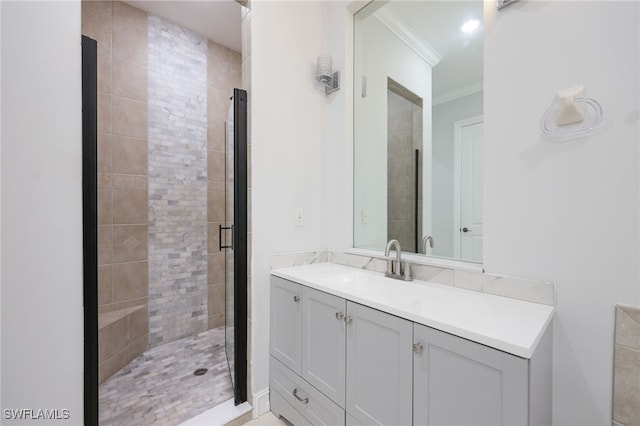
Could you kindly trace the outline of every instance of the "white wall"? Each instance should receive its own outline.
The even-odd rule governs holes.
[[[268,387],[269,299],[269,279],[271,256],[277,253],[321,249],[327,248],[326,223],[327,186],[326,161],[327,106],[335,97],[327,97],[314,80],[316,55],[326,52],[328,45],[327,2],[268,2],[256,1],[252,3],[251,20],[252,70],[251,121],[252,161],[251,165],[252,205],[252,272],[251,305],[252,348],[251,357],[253,395],[258,394]],[[294,208],[304,208],[304,226],[301,230],[294,227]]]
[[[556,284],[557,308],[554,331],[554,425],[603,425],[611,422],[614,303],[640,305],[639,271],[639,67],[639,2],[600,2],[530,1],[517,3],[496,14],[495,7],[486,8],[489,15],[485,21],[485,267],[488,272],[552,281]],[[556,91],[577,84],[584,84],[588,95],[599,101],[613,125],[604,134],[554,144],[540,136],[539,121]]]
[[[1,170],[2,192],[2,308],[2,408],[69,409],[72,418],[62,424],[81,424],[83,416],[82,217],[81,162],[81,87],[80,2],[15,2],[1,1],[2,100],[2,163]]]

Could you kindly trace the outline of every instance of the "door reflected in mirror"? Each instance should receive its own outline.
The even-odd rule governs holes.
[[[482,262],[483,76],[482,0],[471,1],[411,1],[371,2],[354,16],[354,73],[354,247],[383,250],[389,240],[398,239],[404,252],[476,262]]]

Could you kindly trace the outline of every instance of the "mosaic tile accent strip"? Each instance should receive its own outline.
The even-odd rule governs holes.
[[[177,425],[233,397],[233,390],[224,349],[224,328],[220,327],[202,333],[165,344],[146,351],[99,387],[100,426]],[[199,376],[193,374],[199,367],[208,369],[206,374]]]
[[[554,283],[536,281],[451,269],[415,264],[410,264],[414,280],[446,285],[537,303],[554,306]],[[316,263],[329,262],[382,273],[386,271],[387,264],[385,259],[340,252],[328,251],[315,251],[289,254],[281,254],[272,256],[272,269],[299,266]]]
[[[148,16],[149,48],[149,77],[148,81],[149,109],[149,284],[150,346],[154,346],[208,329],[207,281],[207,40],[203,37],[156,16]]]
[[[616,309],[614,359],[613,414],[612,423],[623,426],[640,426],[640,308],[617,305]]]

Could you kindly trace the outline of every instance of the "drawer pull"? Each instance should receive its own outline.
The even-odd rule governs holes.
[[[293,299],[296,303],[300,301],[300,296],[296,295],[294,295]]]
[[[337,318],[335,319],[342,320],[344,317],[344,313],[340,312],[336,312],[335,317]]]
[[[350,324],[352,321],[352,317],[350,316],[348,316],[344,318],[344,320],[346,324]]]
[[[308,397],[303,399],[298,396],[297,392],[297,388],[294,388],[293,392],[293,396],[300,402],[303,404],[308,404],[309,399]]]

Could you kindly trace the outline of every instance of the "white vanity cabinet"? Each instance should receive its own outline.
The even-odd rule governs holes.
[[[416,345],[414,351],[414,385],[413,402],[414,424],[419,425],[528,425],[528,360],[521,358],[417,324],[414,324],[414,338]]]
[[[271,348],[270,371],[271,411],[295,424],[330,425],[506,425],[551,425],[551,366],[552,328],[545,326],[531,358],[521,357],[414,322],[317,289],[271,276]]]
[[[270,328],[270,353],[299,376],[301,372],[301,342],[302,312],[301,303],[303,286],[283,279],[273,277],[271,281]]]
[[[412,425],[412,352],[413,324],[409,321],[351,302],[347,302],[347,368],[346,377],[347,399],[346,411],[350,416],[346,423],[368,425],[376,424],[389,425]]]
[[[347,311],[346,301],[342,298],[309,288],[304,286],[302,304],[303,308],[302,325],[302,377],[338,405],[344,408],[345,404],[345,347],[346,343],[345,330]]]

